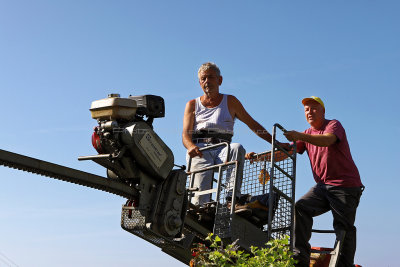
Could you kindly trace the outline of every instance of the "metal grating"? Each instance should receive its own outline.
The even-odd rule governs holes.
[[[235,186],[234,182],[235,182],[237,162],[231,162],[221,167],[221,174],[217,186],[220,185],[217,195],[217,202],[215,219],[214,228],[214,233],[221,238],[229,238],[231,235],[231,218],[230,214],[231,210],[231,200],[234,194],[233,189]]]
[[[122,209],[121,218],[121,227],[125,230],[129,232],[144,239],[149,242],[161,248],[174,248],[178,246],[172,242],[172,240],[167,239],[157,234],[150,230],[146,227],[145,216],[144,217],[145,212],[134,207],[130,206],[123,205]]]
[[[281,161],[274,163],[279,167],[274,169],[274,174],[273,185],[276,192],[281,195],[275,215],[274,219],[272,222],[272,232],[271,234],[272,238],[282,238],[286,235],[291,235],[290,232],[292,225],[292,220],[293,202],[294,198],[293,193],[293,182],[292,177],[294,177],[293,170],[293,161],[290,157]],[[287,173],[289,176],[288,178]]]
[[[271,171],[271,163],[270,159],[271,151],[267,151],[259,154],[256,160],[246,160],[243,173],[242,194],[247,194],[254,196],[263,195],[270,192],[271,180],[274,188],[274,193],[279,196],[277,204],[274,204],[275,210],[271,224],[272,234],[272,238],[279,238],[285,235],[290,235],[290,231],[292,211],[292,195],[293,183],[292,179],[286,176],[287,175],[276,168],[274,170],[274,177],[270,177]],[[288,158],[275,163],[278,167],[291,176],[293,176],[293,168],[292,159]],[[263,230],[268,231],[268,225],[264,225]],[[278,156],[276,160],[281,160]]]
[[[292,157],[286,153],[281,151],[276,141],[276,129],[278,128],[283,132],[285,132],[284,128],[275,123],[273,131],[273,142],[271,150],[257,154],[255,160],[245,160],[243,173],[236,175],[236,171],[237,162],[228,162],[224,164],[216,165],[214,169],[214,175],[215,181],[212,188],[218,188],[217,193],[213,195],[213,199],[216,203],[216,211],[214,225],[214,233],[222,238],[229,238],[232,234],[232,221],[230,204],[229,198],[231,194],[232,182],[241,178],[242,176],[242,182],[240,190],[241,195],[248,195],[248,200],[252,197],[257,197],[268,196],[268,207],[270,211],[257,221],[250,218],[248,220],[268,234],[268,238],[282,238],[287,234],[290,238],[291,248],[293,245],[293,237],[294,205],[296,154],[296,146],[293,147],[294,152]],[[200,172],[203,170],[198,170],[194,172]]]

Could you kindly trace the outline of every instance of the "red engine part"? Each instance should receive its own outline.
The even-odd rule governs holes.
[[[103,151],[101,146],[100,137],[97,133],[97,128],[96,126],[92,135],[92,144],[93,146],[100,155],[101,153],[102,155]]]
[[[132,198],[128,200],[127,201],[125,205],[127,206],[134,207],[138,207],[139,205],[139,200],[136,198]]]
[[[133,198],[128,200],[127,201],[125,205],[125,206],[137,208],[139,205],[139,200],[137,198]],[[132,218],[133,216],[133,210],[131,209],[129,209],[128,216],[128,218]]]

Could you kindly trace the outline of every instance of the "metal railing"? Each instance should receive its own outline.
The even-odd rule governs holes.
[[[224,163],[210,166],[201,169],[191,170],[191,159],[189,159],[187,172],[189,176],[188,189],[191,194],[189,194],[189,201],[191,201],[193,195],[214,194],[216,207],[213,233],[223,238],[231,237],[235,231],[241,231],[241,229],[231,229],[241,224],[233,223],[233,220],[240,220],[242,224],[242,218],[235,217],[235,205],[238,199],[236,187],[242,178],[240,192],[243,197],[247,195],[249,199],[253,196],[268,196],[268,212],[264,212],[261,219],[254,216],[244,219],[250,222],[261,231],[267,234],[267,239],[276,238],[282,238],[286,235],[290,235],[290,245],[293,249],[294,223],[294,216],[296,165],[296,146],[292,145],[290,151],[286,150],[277,139],[278,133],[287,131],[280,125],[275,123],[272,133],[272,146],[270,151],[259,153],[254,155],[254,159],[245,160],[243,173],[237,173],[238,161],[229,161],[229,153],[227,153]],[[201,191],[193,186],[194,179],[196,174],[202,172],[212,170],[218,174],[209,188]],[[230,151],[228,142],[215,145],[211,145],[200,149],[202,151],[216,148],[220,146],[227,146]],[[231,200],[227,200],[228,194],[232,194]],[[229,179],[230,185],[226,184]],[[234,179],[232,187],[232,177]]]

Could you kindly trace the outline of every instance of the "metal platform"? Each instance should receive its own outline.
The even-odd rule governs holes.
[[[185,183],[186,175],[183,170],[183,183],[180,187],[180,179],[172,178],[155,186],[154,178],[145,176],[142,183],[137,186],[95,175],[37,159],[6,151],[0,149],[0,164],[9,167],[93,188],[118,195],[130,199],[141,199],[143,205],[136,207],[126,205],[122,206],[121,227],[125,230],[161,248],[162,251],[183,262],[188,264],[191,258],[191,249],[195,243],[204,241],[208,233],[212,232],[229,242],[238,240],[238,245],[247,250],[252,246],[262,247],[270,238],[280,238],[286,235],[290,236],[291,246],[293,241],[293,223],[296,153],[290,153],[279,147],[276,136],[277,130],[285,131],[282,127],[276,124],[273,129],[273,140],[271,150],[257,154],[254,160],[246,160],[243,173],[237,172],[238,161],[233,161],[211,166],[200,170],[188,170],[189,178],[185,194]],[[237,186],[239,179],[243,179],[240,190],[242,197],[247,196],[250,200],[254,197],[264,197],[265,202],[261,208],[254,207],[252,216],[244,218],[235,213],[235,206],[238,193],[234,189],[230,204],[229,198],[231,189]],[[212,169],[215,177],[212,188],[200,192],[193,188],[192,177],[197,173]],[[162,220],[158,220],[159,215],[168,216],[170,211],[178,210],[183,207],[181,215],[182,228],[175,233],[167,235],[161,233],[170,231],[163,221],[170,223],[167,216]],[[212,195],[212,201],[206,208],[189,205],[180,199],[190,201],[192,193]],[[163,199],[163,194],[169,194],[169,189],[179,191],[176,198],[168,202],[156,202],[154,206],[150,205],[152,199]],[[163,188],[166,183],[171,183],[172,186]],[[159,213],[155,214],[156,208],[160,209]]]
[[[198,194],[211,194],[216,207],[213,233],[229,243],[239,239],[238,245],[248,250],[251,246],[263,247],[270,238],[282,238],[287,234],[290,238],[290,244],[293,248],[295,188],[296,146],[291,153],[280,147],[276,139],[277,131],[285,132],[284,128],[277,124],[273,127],[273,140],[271,150],[262,153],[256,154],[254,159],[245,161],[243,173],[236,173],[238,162],[234,161],[224,163],[197,170],[191,170],[189,161],[189,171],[188,188]],[[244,218],[235,214],[235,205],[240,197],[234,189],[239,182],[242,178],[241,190],[241,198],[247,197],[251,206],[251,201],[255,199],[264,199],[264,204],[262,208],[254,208],[251,216]],[[194,178],[197,173],[210,170],[214,169],[214,182],[211,189],[199,191],[192,187]],[[204,147],[200,150],[212,149],[219,145]]]

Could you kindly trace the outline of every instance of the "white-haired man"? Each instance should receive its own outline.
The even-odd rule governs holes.
[[[271,136],[265,128],[252,118],[247,112],[241,103],[235,96],[220,93],[220,88],[223,79],[217,66],[214,63],[208,62],[201,65],[198,71],[199,84],[203,91],[203,95],[187,102],[184,114],[182,141],[187,150],[187,159],[192,158],[192,170],[203,168],[211,165],[223,163],[227,152],[225,147],[220,147],[202,152],[201,153],[200,148],[223,142],[230,142],[230,153],[229,161],[237,160],[239,164],[237,171],[240,177],[235,191],[238,197],[240,193],[241,179],[244,164],[245,150],[239,143],[231,143],[235,119],[237,118],[243,122],[257,135],[263,139],[271,143]],[[210,189],[212,182],[213,170],[196,174],[194,180],[194,186],[202,190]],[[193,196],[192,200],[193,204],[200,205],[210,201],[210,195]],[[233,178],[229,177],[227,188],[232,190],[233,184]]]

